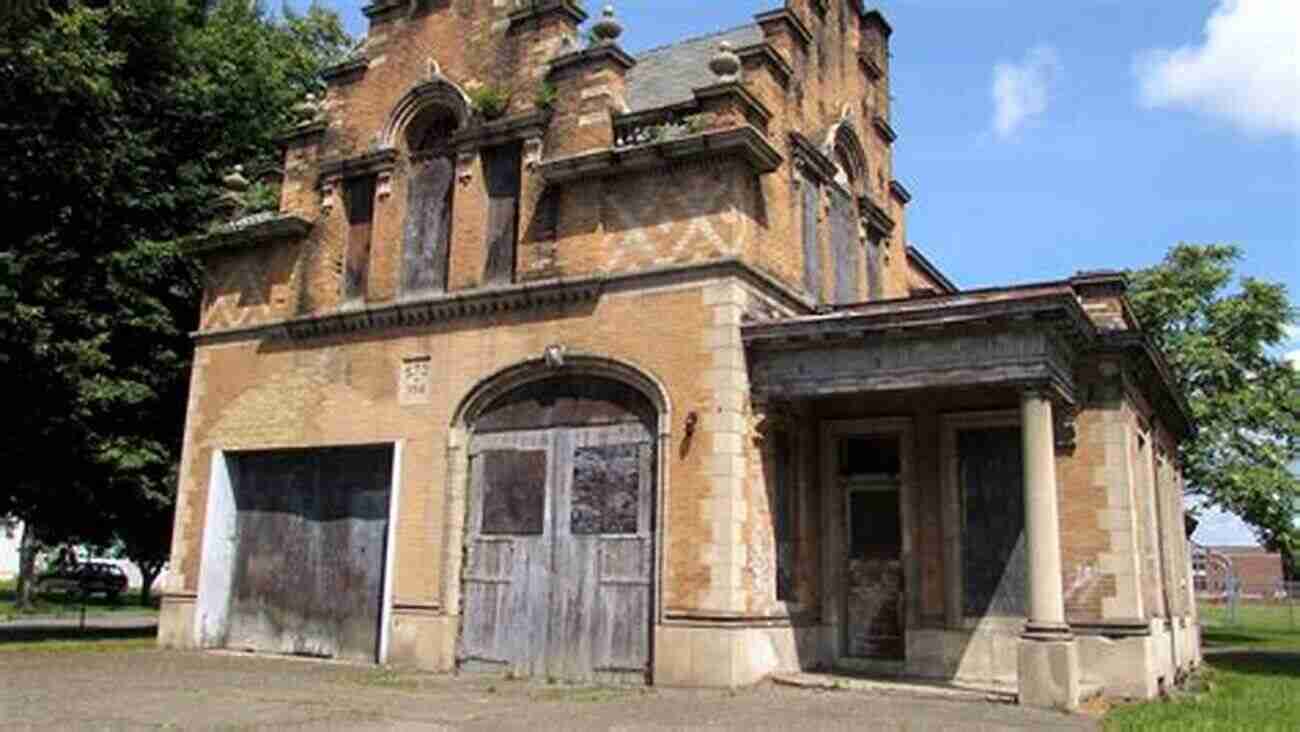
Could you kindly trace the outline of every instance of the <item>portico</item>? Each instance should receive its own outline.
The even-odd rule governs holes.
[[[903,301],[871,303],[798,319],[749,324],[742,329],[756,409],[816,422],[821,533],[818,584],[825,652],[834,667],[965,680],[1017,691],[1023,705],[1075,709],[1085,688],[1078,641],[1067,616],[1066,593],[1079,566],[1063,567],[1063,526],[1082,511],[1061,504],[1081,498],[1080,486],[1061,484],[1057,464],[1091,458],[1092,445],[1077,441],[1075,421],[1097,395],[1089,380],[1093,362],[1107,351],[1107,331],[1091,318],[1079,283],[1070,281]]]

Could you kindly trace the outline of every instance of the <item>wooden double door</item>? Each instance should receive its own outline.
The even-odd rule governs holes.
[[[470,445],[471,484],[463,581],[464,595],[458,657],[462,668],[576,680],[644,682],[649,669],[653,571],[654,443],[650,429],[640,421],[595,426],[565,425],[477,434]]]

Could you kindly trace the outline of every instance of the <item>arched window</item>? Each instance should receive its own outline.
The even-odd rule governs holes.
[[[402,288],[403,294],[421,294],[443,292],[446,288],[454,193],[455,163],[450,139],[459,125],[458,116],[445,106],[431,105],[418,112],[407,125],[404,138],[410,164],[408,183],[407,206],[403,238]]]

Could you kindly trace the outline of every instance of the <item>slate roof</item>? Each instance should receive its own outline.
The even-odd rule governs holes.
[[[694,100],[692,89],[714,85],[718,80],[707,65],[722,41],[730,42],[736,50],[762,42],[764,38],[761,28],[755,23],[649,50],[636,56],[637,64],[626,73],[627,102],[632,112],[639,112]]]

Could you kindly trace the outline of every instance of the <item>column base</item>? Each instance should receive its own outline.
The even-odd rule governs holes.
[[[1073,711],[1079,706],[1082,689],[1078,648],[1074,638],[1062,638],[1051,640],[1041,640],[1030,637],[1021,637],[1018,655],[1018,677],[1019,703],[1025,706]]]

